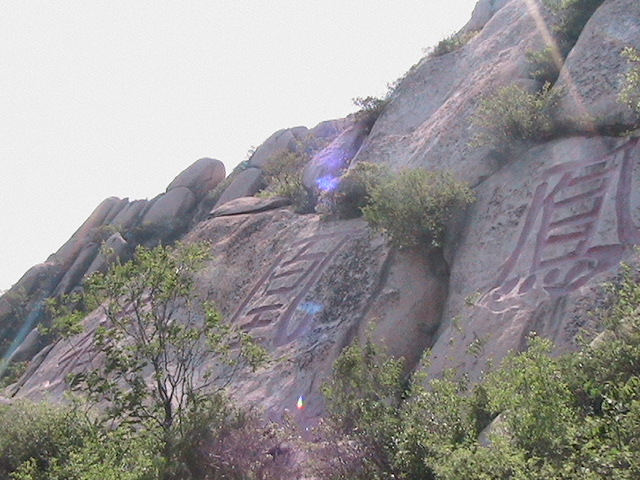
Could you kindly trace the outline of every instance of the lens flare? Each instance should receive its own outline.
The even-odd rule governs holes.
[[[339,182],[339,178],[330,175],[329,175],[316,179],[316,183],[319,189],[324,192],[334,190],[338,186]]]
[[[321,304],[314,302],[305,302],[300,305],[297,308],[311,315],[315,315],[321,312],[324,308]]]
[[[299,396],[296,405],[298,410],[304,410],[306,407],[306,403],[307,403],[304,397],[303,395]]]

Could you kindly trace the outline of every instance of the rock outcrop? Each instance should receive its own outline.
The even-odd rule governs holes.
[[[217,303],[230,323],[251,332],[269,350],[273,361],[257,373],[245,375],[232,389],[241,404],[262,407],[268,419],[279,421],[300,395],[306,396],[309,408],[297,414],[302,425],[312,424],[324,412],[320,388],[342,348],[365,335],[385,344],[393,355],[406,357],[408,369],[423,368],[434,377],[453,367],[477,380],[511,350],[523,348],[531,331],[554,340],[558,352],[578,348],[575,339],[584,329],[596,333],[602,326],[590,312],[602,303],[602,284],[617,275],[620,262],[630,257],[640,238],[640,141],[637,136],[617,136],[620,131],[638,127],[636,114],[616,100],[629,65],[619,54],[624,46],[640,46],[640,9],[636,0],[606,0],[587,23],[552,89],[558,97],[556,120],[564,127],[551,138],[535,139],[503,154],[472,143],[480,128],[472,121],[483,99],[514,83],[534,91],[542,86],[531,76],[525,53],[552,44],[554,18],[541,2],[530,0],[481,0],[464,31],[479,31],[463,48],[445,55],[425,58],[405,76],[371,130],[354,116],[322,123],[311,129],[299,127],[277,131],[220,188],[221,196],[206,197],[225,177],[218,161],[203,158],[176,178],[164,193],[152,201],[105,200],[49,262],[30,270],[0,302],[0,332],[14,348],[36,326],[45,298],[80,288],[87,273],[103,269],[114,259],[98,253],[104,239],[122,259],[138,244],[153,245],[161,240],[210,241],[215,258],[201,274],[199,285],[202,293]],[[325,220],[314,214],[296,215],[282,199],[253,198],[263,186],[262,170],[272,157],[284,151],[308,154],[311,159],[303,171],[306,186],[315,190],[322,179],[338,180],[345,170],[362,161],[388,164],[392,169],[419,168],[450,171],[473,187],[478,200],[450,226],[442,249],[392,251],[383,237],[371,235],[363,219]],[[86,319],[87,331],[72,340],[59,341],[41,350],[11,394],[28,398],[62,397],[66,374],[87,367],[94,358],[92,330],[104,320],[96,311]],[[428,368],[419,361],[429,349],[432,355]],[[32,335],[23,350],[33,356]]]

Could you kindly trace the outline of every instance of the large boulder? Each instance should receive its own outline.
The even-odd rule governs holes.
[[[270,158],[280,153],[295,150],[298,140],[291,130],[292,129],[284,129],[278,131],[273,134],[261,145],[257,148],[249,160],[249,165],[253,167],[263,168],[268,162]]]
[[[147,206],[149,202],[146,200],[136,200],[131,202],[130,202],[111,220],[110,225],[124,229],[129,228],[139,222],[141,213]]]
[[[253,195],[262,189],[265,185],[263,178],[262,169],[249,167],[236,175],[217,201],[216,206],[220,206],[228,202],[239,198]]]
[[[228,202],[219,207],[214,208],[209,214],[208,218],[227,216],[251,213],[256,213],[283,207],[291,204],[291,200],[284,197],[259,198],[255,197],[243,197]]]
[[[196,205],[196,197],[190,188],[186,187],[175,187],[157,198],[146,211],[142,220],[142,224],[157,224],[171,220],[184,215]]]
[[[180,187],[188,187],[195,196],[197,201],[201,200],[208,192],[216,187],[226,176],[224,164],[219,160],[208,158],[201,158],[181,173],[171,182],[167,188],[167,192]]]
[[[566,128],[588,132],[598,130],[625,129],[637,122],[637,114],[619,101],[619,95],[625,80],[625,75],[632,66],[620,53],[627,47],[640,48],[640,3],[635,0],[610,0],[603,3],[589,20],[568,57],[554,88],[561,92],[557,113],[558,119]]]
[[[479,0],[474,9],[470,21],[463,27],[462,32],[472,32],[481,30],[496,13],[501,8],[510,0]]]
[[[54,261],[61,265],[63,269],[69,268],[74,261],[81,250],[89,243],[93,241],[93,232],[103,225],[108,224],[110,220],[114,219],[117,215],[129,202],[116,197],[109,197],[99,204],[89,217],[82,225],[72,236],[55,254],[51,255],[47,261]]]

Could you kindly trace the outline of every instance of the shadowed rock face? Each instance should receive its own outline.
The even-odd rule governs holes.
[[[617,55],[624,44],[640,46],[640,18],[637,0],[607,0],[591,19],[566,62],[556,86],[561,122],[574,125],[571,135],[521,147],[509,158],[470,144],[478,130],[472,120],[482,98],[513,82],[534,89],[524,52],[544,48],[551,28],[551,16],[539,2],[528,0],[480,1],[467,30],[483,29],[463,49],[439,57],[424,59],[407,75],[371,131],[358,130],[353,118],[324,122],[310,130],[300,127],[278,131],[254,152],[247,169],[235,175],[209,218],[190,226],[192,211],[211,206],[202,199],[221,177],[215,160],[203,159],[175,179],[164,194],[151,201],[133,202],[112,198],[104,201],[66,244],[43,265],[30,270],[0,302],[1,332],[14,332],[23,325],[17,311],[30,312],[53,292],[77,289],[85,273],[105,268],[109,260],[97,254],[98,240],[107,239],[126,256],[158,222],[179,222],[187,226],[184,241],[211,240],[214,259],[200,275],[200,290],[219,305],[227,320],[257,336],[275,360],[259,373],[244,376],[232,389],[241,404],[264,408],[266,418],[279,421],[300,395],[307,397],[308,409],[295,413],[303,425],[313,423],[324,410],[319,388],[342,348],[369,333],[374,340],[385,344],[391,353],[435,376],[454,366],[476,379],[512,349],[521,349],[532,330],[555,341],[559,351],[576,348],[575,339],[583,328],[598,330],[599,320],[588,313],[603,300],[601,284],[613,277],[640,241],[640,147],[637,139],[578,133],[576,95],[585,111],[596,117],[599,131],[610,131],[634,121],[630,112],[615,102],[621,77],[628,67]],[[447,235],[443,250],[390,251],[383,238],[370,235],[363,220],[323,221],[316,215],[297,215],[276,201],[251,198],[261,186],[261,166],[282,149],[307,152],[315,158],[305,170],[308,187],[328,172],[333,176],[358,161],[388,163],[393,169],[416,168],[450,171],[473,185],[478,201],[459,216]],[[103,320],[96,311],[86,319],[87,331],[69,343],[59,342],[42,351],[12,393],[23,397],[62,396],[66,373],[87,367],[93,356],[92,330]],[[347,152],[330,171],[321,160],[338,152]],[[426,349],[433,349],[430,367],[420,367],[419,360]],[[16,302],[18,290],[27,292],[25,303]],[[156,233],[153,242],[168,239]]]
[[[561,89],[565,92],[561,99],[557,113],[559,121],[568,128],[589,133],[599,130],[626,130],[637,121],[637,115],[617,100],[624,82],[624,76],[630,69],[629,62],[620,54],[625,47],[640,48],[640,3],[626,0],[608,0],[596,11],[585,27],[577,43],[568,57],[554,88]]]

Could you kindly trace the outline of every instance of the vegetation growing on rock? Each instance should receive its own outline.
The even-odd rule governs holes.
[[[302,153],[288,151],[284,151],[270,158],[264,168],[265,179],[267,186],[259,195],[265,197],[282,196],[290,199],[296,212],[301,213],[309,213],[313,208],[313,198],[312,194],[305,186],[303,182],[303,169],[309,160],[308,156]]]
[[[464,46],[479,33],[476,31],[470,31],[472,32],[460,33],[455,33],[450,35],[439,41],[437,45],[428,51],[428,57],[438,57],[458,50]]]
[[[326,388],[335,434],[353,456],[347,464],[332,464],[331,475],[324,478],[375,479],[382,478],[455,480],[598,479],[604,478],[635,479],[640,475],[640,444],[636,435],[640,424],[640,285],[628,269],[620,285],[613,289],[613,302],[607,315],[608,329],[599,341],[584,347],[582,351],[560,357],[551,356],[552,343],[532,334],[525,352],[515,352],[474,388],[461,376],[451,371],[442,378],[426,382],[418,376],[408,380],[398,375],[400,365],[371,344],[348,347],[334,366],[334,378]],[[491,421],[490,433],[480,442],[479,435]]]
[[[370,189],[370,201],[362,209],[365,219],[374,230],[382,232],[388,236],[391,245],[398,248],[414,247],[423,244],[437,247],[442,245],[443,236],[449,221],[456,210],[473,202],[474,196],[470,188],[465,184],[456,180],[452,174],[444,172],[432,172],[419,169],[402,171],[397,174],[384,178]]]
[[[473,143],[478,146],[486,146],[499,151],[505,152],[512,148],[514,141],[541,141],[549,138],[553,135],[556,128],[552,113],[552,109],[557,101],[559,95],[557,91],[551,89],[550,84],[546,84],[540,92],[530,92],[519,85],[515,84],[501,88],[494,94],[483,99],[473,119],[475,125],[481,129],[475,138]]]
[[[254,368],[264,360],[264,351],[254,343],[249,335],[224,323],[216,308],[199,296],[196,290],[196,274],[209,258],[210,245],[204,243],[151,249],[139,247],[133,260],[123,264],[116,264],[105,274],[97,273],[90,278],[85,288],[84,304],[100,305],[99,312],[108,320],[96,330],[94,339],[101,360],[85,371],[73,374],[70,379],[71,387],[87,398],[92,405],[100,405],[100,418],[109,424],[133,424],[145,434],[156,438],[166,464],[172,468],[181,459],[201,424],[224,412],[226,405],[221,395],[224,389],[244,367]]]

